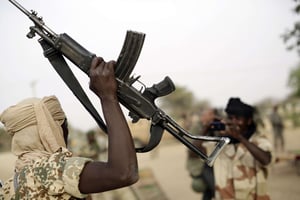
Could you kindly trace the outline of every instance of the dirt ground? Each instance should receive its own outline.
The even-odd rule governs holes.
[[[190,187],[190,178],[185,168],[186,154],[186,147],[178,142],[163,142],[156,150],[149,153],[138,154],[139,165],[140,169],[146,169],[151,170],[154,180],[169,200],[180,200],[184,199],[193,200],[201,200],[201,194],[193,192]],[[274,164],[271,168],[268,182],[270,195],[273,200],[280,200],[284,199],[293,200],[299,199],[300,195],[299,184],[300,186],[300,175],[295,164],[294,159],[289,159],[291,154],[289,156],[285,156],[286,159]],[[0,153],[0,180],[5,180],[11,176],[13,172],[12,168],[14,164],[15,157],[9,153]],[[300,130],[288,130],[285,134],[287,151],[300,150]],[[144,198],[148,200],[150,198]]]

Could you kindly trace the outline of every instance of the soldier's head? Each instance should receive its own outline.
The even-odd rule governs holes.
[[[230,98],[225,109],[229,123],[239,127],[240,133],[243,134],[246,138],[250,138],[251,136],[254,132],[256,128],[256,126],[254,122],[253,117],[255,111],[254,107],[251,106],[241,101],[240,98]]]
[[[6,132],[12,136],[12,152],[18,156],[34,152],[35,155],[43,155],[53,153],[62,147],[66,147],[66,142],[64,138],[67,138],[67,133],[68,135],[66,117],[57,98],[54,96],[49,96],[41,99],[37,98],[32,98],[26,99],[17,104],[6,109],[0,116],[0,120],[4,125]]]
[[[87,133],[87,139],[90,144],[96,142],[96,140],[95,131],[93,130],[89,130]]]
[[[276,112],[278,111],[278,105],[277,104],[273,106],[273,111]]]

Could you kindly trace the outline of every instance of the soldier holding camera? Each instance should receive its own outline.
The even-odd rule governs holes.
[[[223,135],[228,137],[232,140],[229,145],[227,145],[216,160],[214,165],[215,189],[215,199],[270,199],[266,187],[268,167],[272,160],[272,146],[266,137],[256,131],[256,124],[253,117],[255,113],[255,108],[243,102],[238,98],[230,98],[226,107],[225,111],[227,115],[224,130],[218,131]],[[204,145],[208,153],[210,148],[210,144]]]
[[[238,98],[230,98],[225,109],[227,116],[223,119],[214,116],[212,110],[210,117],[205,118],[207,123],[201,128],[201,135],[216,135],[229,137],[231,141],[222,151],[216,160],[211,170],[204,170],[203,164],[197,167],[202,169],[200,176],[194,177],[192,184],[194,191],[203,192],[203,199],[259,199],[270,199],[268,194],[266,185],[268,172],[268,167],[271,163],[272,159],[272,146],[269,140],[263,135],[257,131],[257,125],[254,116],[256,112],[255,108],[243,102]],[[194,144],[209,155],[216,144],[211,142],[195,141]],[[197,157],[191,152],[189,152],[189,159]],[[208,192],[207,188],[213,189],[213,194]],[[205,177],[209,177],[208,181],[204,182]],[[214,187],[210,186],[212,182]]]

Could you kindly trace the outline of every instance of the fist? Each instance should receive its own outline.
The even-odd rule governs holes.
[[[105,62],[102,57],[95,57],[92,62],[91,65],[90,72],[89,70],[90,83],[89,87],[96,95],[102,99],[105,98],[116,98],[117,84],[115,77],[114,71],[114,67],[116,62],[114,61]]]

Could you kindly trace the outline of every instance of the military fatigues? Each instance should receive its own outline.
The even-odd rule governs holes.
[[[37,160],[33,163],[25,167],[12,178],[7,181],[0,192],[0,200],[28,199],[51,200],[66,200],[70,199],[83,198],[87,196],[79,192],[79,178],[82,170],[86,163],[91,161],[91,159],[80,157],[72,157],[71,153],[62,147],[60,150],[49,157],[47,157]]]
[[[268,170],[266,166],[263,166],[257,161],[254,158],[246,148],[243,144],[235,144],[238,145],[236,150],[234,144],[228,144],[224,149],[220,155],[219,155],[214,164],[214,169],[216,189],[215,199],[222,199],[249,200],[253,199],[262,200],[266,200],[270,199],[267,193],[267,187],[266,182],[267,180]],[[263,150],[271,152],[272,146],[270,142],[266,138],[259,136],[255,134],[249,140],[254,143]],[[208,147],[211,145],[207,145]]]
[[[270,120],[272,125],[273,131],[273,139],[274,145],[276,150],[280,150],[283,151],[284,149],[284,138],[283,134],[284,132],[284,126],[283,121],[281,117],[277,112],[272,112],[270,116]],[[282,149],[279,149],[280,148]]]

